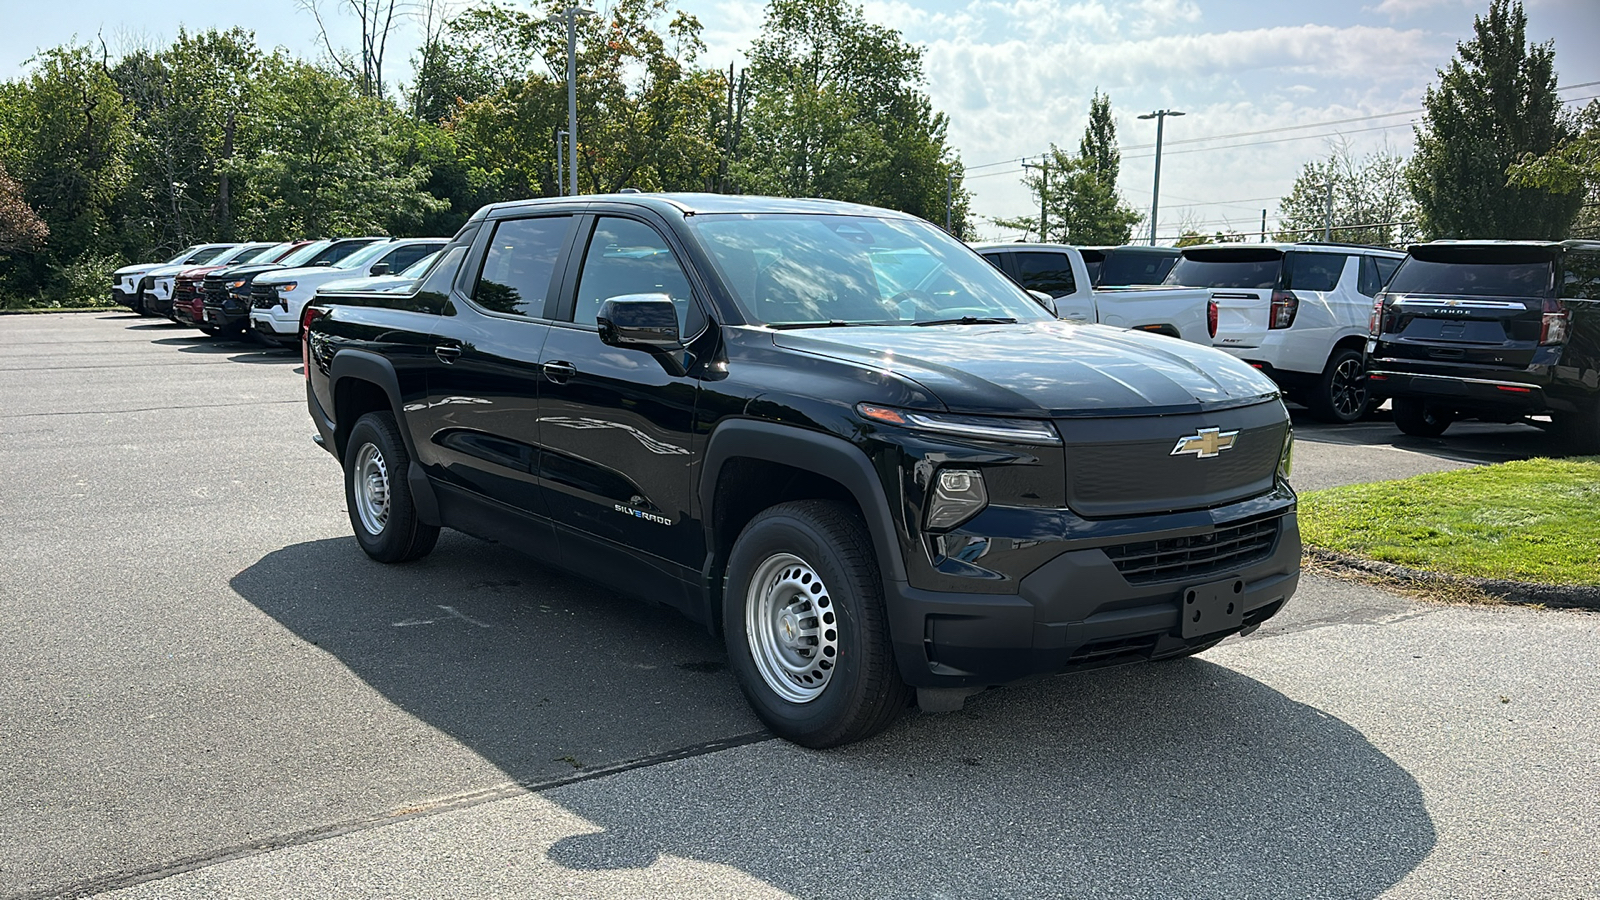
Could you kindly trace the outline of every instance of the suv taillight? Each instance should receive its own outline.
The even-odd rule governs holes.
[[[1268,327],[1273,330],[1291,328],[1298,309],[1299,300],[1292,292],[1279,290],[1272,293],[1270,306]]]
[[[1209,299],[1207,306],[1207,325],[1210,338],[1215,338],[1218,330],[1219,316],[1219,309],[1216,299]]]
[[[1568,337],[1570,314],[1557,300],[1545,299],[1539,343],[1543,345],[1556,345],[1565,343]]]
[[[316,307],[308,303],[302,313],[299,325],[299,335],[302,346],[302,359],[305,378],[309,381],[311,364],[309,349],[309,326],[314,320],[327,314],[328,310]]]
[[[1382,330],[1385,295],[1381,293],[1376,296],[1371,314],[1369,318],[1369,335],[1373,337],[1379,336]]]

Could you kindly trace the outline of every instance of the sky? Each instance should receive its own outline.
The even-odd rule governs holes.
[[[1110,95],[1123,157],[1120,190],[1130,204],[1148,214],[1152,193],[1155,123],[1136,118],[1157,109],[1178,109],[1187,115],[1165,121],[1157,242],[1170,243],[1182,230],[1259,232],[1263,209],[1272,228],[1279,203],[1307,161],[1327,157],[1340,141],[1358,156],[1381,150],[1409,154],[1424,91],[1452,57],[1457,42],[1471,38],[1473,15],[1487,11],[1488,0],[1355,0],[1351,2],[1248,2],[1244,0],[864,0],[868,20],[898,29],[907,41],[924,48],[925,91],[949,120],[949,144],[965,164],[978,237],[1001,239],[1021,238],[991,220],[1029,214],[1035,205],[1021,178],[1021,161],[1057,145],[1074,150],[1086,124],[1089,99],[1095,88]],[[220,3],[210,0],[56,0],[52,3],[0,0],[0,80],[21,76],[33,52],[72,40],[105,40],[109,48],[165,42],[179,29],[240,26],[254,31],[260,44],[315,58],[322,51],[314,21],[296,0]],[[1600,0],[1526,0],[1530,40],[1554,40],[1560,95],[1576,108],[1600,93]],[[706,65],[739,64],[762,23],[764,4],[737,0],[679,0],[674,4],[702,21]],[[418,30],[410,24],[391,47],[386,67],[405,81]],[[352,47],[360,34],[352,18],[328,14],[336,46]],[[331,14],[336,0],[321,0]]]

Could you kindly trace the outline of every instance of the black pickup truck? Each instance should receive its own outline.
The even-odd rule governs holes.
[[[926,711],[955,709],[969,693],[1021,678],[1199,652],[1276,614],[1297,588],[1300,552],[1295,495],[1286,481],[1293,442],[1287,412],[1272,382],[1226,353],[1156,335],[1062,322],[967,247],[919,218],[836,201],[627,193],[491,205],[475,214],[412,293],[319,295],[301,319],[308,402],[321,444],[343,463],[350,520],[359,543],[373,559],[400,563],[429,553],[442,526],[498,541],[642,598],[675,607],[724,635],[732,667],[754,709],[775,733],[816,748],[846,743],[881,730],[915,697]]]

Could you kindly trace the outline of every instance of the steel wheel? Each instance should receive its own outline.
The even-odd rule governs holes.
[[[804,704],[822,695],[834,674],[839,647],[837,623],[828,591],[813,567],[792,553],[776,553],[763,561],[750,581],[745,605],[746,635],[756,669],[769,688],[780,697],[792,703]]]
[[[368,443],[359,448],[355,464],[354,481],[355,506],[363,527],[372,535],[381,535],[388,521],[390,506],[390,492],[388,471],[382,452],[375,444]]]

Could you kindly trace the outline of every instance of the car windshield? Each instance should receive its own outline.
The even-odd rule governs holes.
[[[443,251],[440,250],[426,256],[411,265],[400,273],[400,277],[417,279],[422,277]]]
[[[1482,248],[1464,248],[1456,252],[1429,251],[1429,258],[1409,257],[1404,261],[1387,286],[1390,292],[1400,294],[1432,294],[1462,296],[1541,298],[1549,295],[1552,287],[1553,264],[1548,255],[1513,251],[1486,250]]]
[[[1164,284],[1190,287],[1271,289],[1277,286],[1281,274],[1283,253],[1276,250],[1195,250],[1186,252],[1169,273]]]
[[[172,258],[166,261],[165,265],[175,265],[183,263],[193,254],[199,249],[199,245],[191,245]]]
[[[285,242],[266,247],[251,257],[249,261],[258,263],[271,262],[275,261],[289,252],[294,246],[294,242]]]
[[[319,240],[301,247],[280,261],[285,267],[294,267],[304,265],[328,247],[332,242],[328,240]]]
[[[233,249],[221,256],[214,259],[211,264],[216,265],[226,263],[247,262],[254,259],[266,249],[270,249],[270,245],[245,245]]]
[[[358,268],[370,263],[385,252],[390,249],[389,241],[373,243],[365,246],[341,260],[334,263],[333,268],[344,270],[350,270]]]
[[[200,250],[185,262],[191,265],[200,265],[209,264],[227,252],[236,248],[230,245],[224,245]]]
[[[1039,303],[966,246],[935,227],[918,220],[839,215],[772,214],[702,214],[688,220],[750,321],[780,327],[957,323],[976,321],[1032,321],[1052,318]]]

